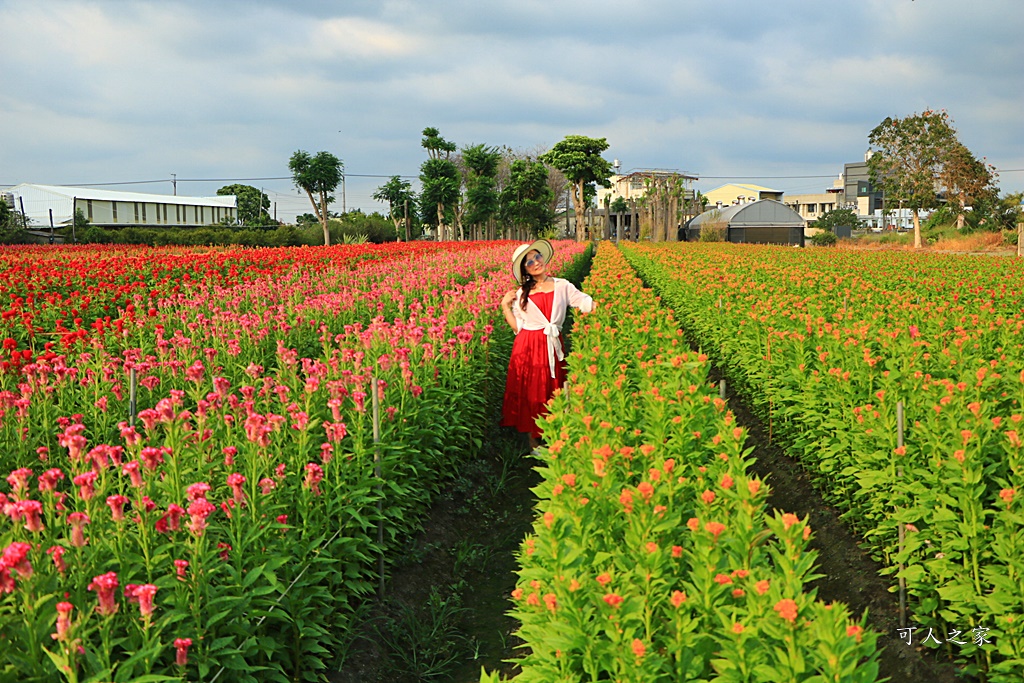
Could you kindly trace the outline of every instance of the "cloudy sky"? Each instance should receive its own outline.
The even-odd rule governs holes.
[[[419,143],[423,127],[434,126],[460,146],[481,143],[524,149],[548,148],[569,133],[606,138],[623,169],[665,168],[698,174],[704,192],[730,180],[753,182],[793,193],[823,191],[846,162],[862,160],[869,131],[887,116],[903,116],[934,107],[949,110],[964,144],[998,168],[1003,191],[1024,191],[1024,5],[1018,0],[862,0],[858,2],[727,0],[544,0],[225,0],[138,2],[123,0],[0,0],[0,186],[28,182],[63,184],[160,180],[108,188],[171,194],[170,174],[177,174],[179,194],[210,194],[233,178],[266,188],[284,218],[310,209],[287,180],[287,160],[296,149],[330,151],[345,161],[347,208],[379,209],[371,192],[392,174],[415,177],[425,155]]]

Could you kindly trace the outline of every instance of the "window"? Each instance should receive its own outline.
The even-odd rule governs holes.
[[[112,210],[112,216],[113,222],[117,222],[118,219],[117,204],[116,200],[111,202]]]
[[[175,217],[176,215],[175,222],[179,224],[181,220],[180,215],[180,209],[179,205],[175,205]]]
[[[199,221],[201,224],[206,222],[205,221],[205,207],[200,207],[200,217]]]
[[[93,200],[89,199],[87,202],[87,217],[89,221],[93,221]]]
[[[142,203],[142,222],[147,222],[147,216],[146,203]]]
[[[168,208],[166,204],[164,204],[163,207],[163,223],[167,225],[168,219]]]
[[[817,204],[815,203],[809,203],[807,206],[807,213],[809,214],[813,214],[817,212]]]
[[[134,202],[134,217],[135,223],[139,223],[139,207],[138,202]]]

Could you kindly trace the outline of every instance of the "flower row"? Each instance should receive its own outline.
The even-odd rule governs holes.
[[[523,545],[513,611],[530,652],[521,661],[520,681],[616,680],[627,681],[875,681],[877,676],[875,635],[850,618],[845,605],[820,603],[804,590],[814,575],[814,553],[806,548],[812,529],[793,514],[765,513],[766,484],[748,474],[749,456],[745,432],[709,383],[707,358],[688,349],[672,316],[638,280],[616,248],[602,244],[585,287],[601,305],[574,328],[569,385],[553,399],[543,430],[549,445],[544,449],[537,521]]]
[[[1024,287],[1024,270],[1019,262],[891,253],[803,252],[767,247],[679,245],[666,248],[628,246],[626,256],[677,312],[683,324],[758,411],[771,432],[814,475],[818,486],[870,543],[891,576],[903,578],[915,622],[944,634],[956,629],[989,628],[989,642],[971,642],[954,652],[969,672],[987,672],[990,681],[1019,681],[1024,673],[1024,547],[1020,493],[1024,488],[1020,434],[1024,399],[1024,349],[1019,295]],[[902,443],[898,411],[901,402],[905,410]]]

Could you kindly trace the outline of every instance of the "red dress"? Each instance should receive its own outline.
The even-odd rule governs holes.
[[[516,336],[511,354],[504,397],[501,425],[513,427],[519,431],[529,433],[539,440],[542,431],[536,424],[536,418],[547,413],[545,405],[556,388],[563,386],[566,376],[565,363],[556,360],[555,371],[556,377],[552,379],[549,361],[547,339],[544,330],[520,330]],[[531,293],[529,299],[549,320],[554,296],[553,292]]]

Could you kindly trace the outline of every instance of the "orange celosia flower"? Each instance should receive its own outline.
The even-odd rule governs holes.
[[[860,643],[862,640],[863,628],[858,625],[852,625],[848,626],[846,632],[847,636],[853,636],[856,638],[856,642]]]
[[[543,600],[546,606],[551,612],[555,612],[557,609],[557,599],[554,593],[548,593],[544,595]]]
[[[638,659],[643,657],[645,653],[646,649],[644,643],[638,639],[634,639],[632,643],[632,650],[635,655]]]
[[[781,618],[794,624],[797,617],[798,611],[797,603],[791,599],[782,599],[774,605],[774,610],[778,612]]]
[[[799,522],[799,518],[795,515],[791,513],[784,513],[782,516],[782,520],[784,527],[787,531],[792,525]]]
[[[707,504],[711,504],[715,499],[716,496],[714,492],[709,490],[705,490],[701,495],[702,501]]]
[[[759,595],[763,595],[769,591],[770,585],[769,580],[761,580],[755,583],[755,590]]]
[[[744,630],[744,626],[738,622],[733,625],[732,629],[733,633],[737,634],[742,634]]]
[[[603,599],[606,603],[614,609],[618,608],[624,600],[622,597],[614,593],[604,595]]]

